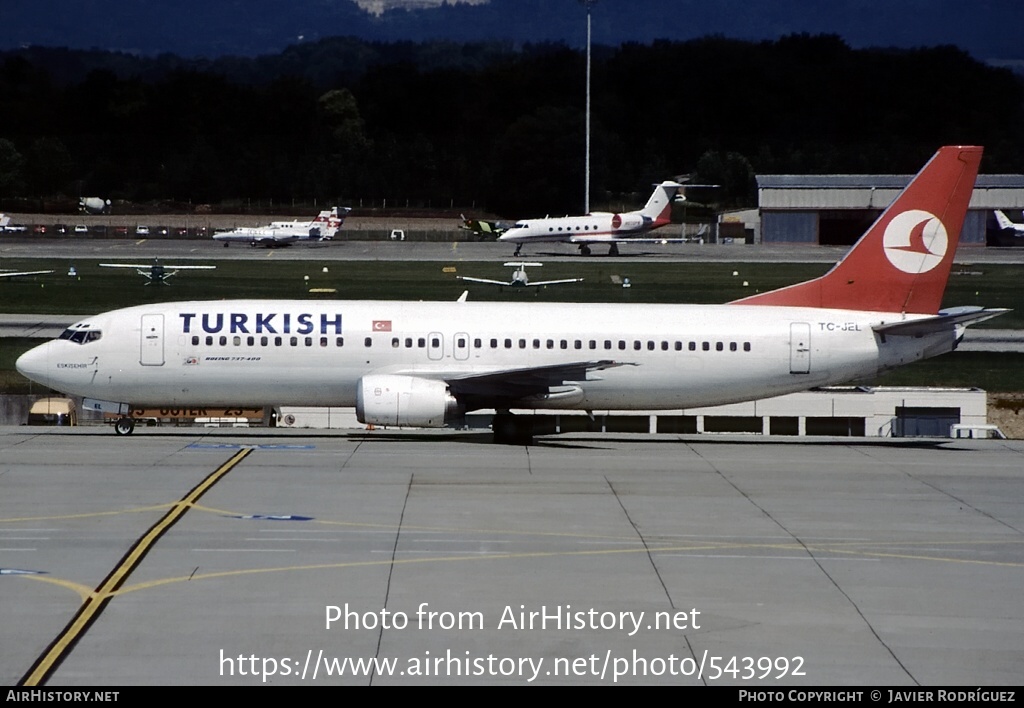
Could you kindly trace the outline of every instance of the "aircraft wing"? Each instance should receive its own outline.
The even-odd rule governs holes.
[[[538,282],[531,281],[523,285],[529,286],[540,286],[558,284],[564,284],[569,283],[582,282],[584,278],[573,278],[569,279],[564,279],[544,281],[536,281]]]
[[[54,273],[54,270],[42,270],[38,271],[14,272],[0,272],[0,278],[8,277],[23,276]]]
[[[148,269],[157,265],[166,269],[173,269],[177,270],[186,269],[216,269],[215,265],[171,265],[159,263],[136,264],[122,263],[101,263],[98,265],[102,267],[121,268]]]
[[[298,234],[289,232],[287,233],[262,233],[254,231],[245,232],[237,231],[227,231],[223,232],[215,233],[212,238],[217,241],[222,242],[231,242],[252,243],[262,245],[292,243],[300,238]]]
[[[670,243],[687,243],[692,241],[692,239],[681,238],[677,237],[666,237],[662,238],[654,237],[644,237],[624,235],[600,234],[599,235],[583,236],[572,236],[566,240],[571,243],[617,243],[621,242],[640,243],[657,243],[661,244]]]
[[[503,403],[510,405],[525,398],[549,394],[552,388],[592,379],[591,372],[622,366],[627,364],[610,360],[595,360],[545,366],[511,369],[481,373],[470,373],[445,377],[452,394],[472,407],[496,407]]]
[[[457,276],[457,279],[468,281],[506,286],[510,286],[516,284],[510,281],[501,281],[489,279],[464,276]]]

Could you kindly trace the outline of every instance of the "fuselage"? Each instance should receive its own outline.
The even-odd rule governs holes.
[[[631,212],[623,214],[595,213],[585,216],[572,216],[526,220],[520,221],[499,236],[499,240],[513,243],[534,242],[592,242],[613,241],[643,234],[668,222],[660,223],[638,212]]]
[[[871,377],[881,370],[954,349],[956,339],[950,332],[919,337],[881,337],[871,326],[901,319],[901,315],[829,309],[730,305],[512,304],[459,302],[303,301],[264,301],[189,302],[131,307],[82,320],[57,339],[34,348],[19,359],[16,368],[28,377],[63,393],[142,406],[355,405],[361,379],[370,375],[387,374],[449,383],[470,377],[577,363],[608,362],[608,367],[593,367],[579,380],[561,382],[547,395],[524,398],[522,407],[576,409],[671,409],[737,402]],[[473,398],[477,407],[486,407],[486,396]]]
[[[222,242],[263,242],[290,243],[300,239],[319,238],[321,231],[327,224],[320,224],[312,222],[276,222],[264,227],[242,227],[229,231],[214,234],[213,239]]]

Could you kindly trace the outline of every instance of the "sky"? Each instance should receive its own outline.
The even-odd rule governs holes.
[[[292,44],[333,36],[353,36],[376,41],[447,39],[455,41],[507,40],[517,44],[532,42],[559,42],[579,48],[586,44],[586,11],[582,0],[144,0],[0,0],[0,50],[35,45],[104,49],[150,55],[168,52],[188,57],[275,54]],[[1024,0],[592,0],[593,43],[615,45],[625,42],[649,43],[657,39],[684,40],[712,34],[747,40],[771,40],[792,33],[837,34],[853,47],[912,47],[954,44],[981,61],[1024,61]]]

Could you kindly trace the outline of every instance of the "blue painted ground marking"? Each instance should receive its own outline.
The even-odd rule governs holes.
[[[262,520],[283,521],[307,521],[314,520],[314,517],[309,517],[297,515],[267,515],[256,514],[252,515],[229,516],[228,518]]]
[[[30,570],[9,568],[0,568],[0,575],[27,575],[48,574],[44,571]]]

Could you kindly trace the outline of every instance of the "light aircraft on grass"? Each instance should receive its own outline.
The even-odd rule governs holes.
[[[52,389],[85,397],[84,406],[122,415],[113,428],[121,435],[134,430],[129,407],[263,406],[268,405],[353,406],[361,423],[384,426],[437,427],[460,424],[468,410],[494,409],[493,428],[496,442],[529,443],[534,435],[533,416],[513,414],[514,409],[661,410],[728,404],[872,378],[880,372],[955,349],[967,326],[1006,311],[974,307],[939,310],[982,154],[982,147],[943,146],[834,269],[816,279],[720,305],[545,303],[339,301],[243,300],[149,304],[104,313],[73,324],[61,337],[26,352],[15,362],[19,373]]]
[[[154,259],[154,263],[146,264],[120,263],[100,263],[100,267],[135,269],[138,274],[146,278],[145,285],[159,284],[168,285],[168,279],[182,270],[203,270],[216,269],[215,265],[167,265],[160,263],[158,259]]]
[[[0,278],[4,278],[20,276],[38,275],[54,273],[54,270],[43,270],[35,271],[15,272],[3,270],[0,270]]]
[[[54,270],[47,270],[29,271],[17,272],[0,269],[0,278],[35,275],[48,274],[55,272]],[[8,218],[5,214],[0,214],[0,230],[6,225],[4,220]]]
[[[517,287],[536,286],[541,286],[579,282],[583,280],[582,278],[575,278],[533,282],[529,280],[525,267],[541,267],[543,263],[535,262],[514,261],[504,263],[504,266],[515,268],[510,281],[502,281],[491,279],[463,276],[457,276],[457,278],[466,281]]]
[[[623,213],[595,212],[582,216],[551,217],[520,220],[498,235],[498,241],[517,244],[513,256],[518,256],[525,243],[565,242],[578,244],[581,255],[590,255],[590,244],[609,244],[609,255],[619,255],[618,244],[622,242],[659,243],[677,242],[681,239],[670,239],[644,238],[644,234],[670,223],[672,201],[685,198],[681,191],[686,186],[676,181],[665,181],[656,185],[647,203],[641,210]]]
[[[342,225],[351,208],[345,207],[334,207],[329,210],[321,211],[313,221],[300,222],[296,220],[271,222],[268,226],[254,227],[240,227],[232,230],[215,233],[213,239],[223,243],[226,248],[233,242],[247,243],[251,246],[277,247],[290,245],[296,241],[305,240],[323,241],[332,239]]]

